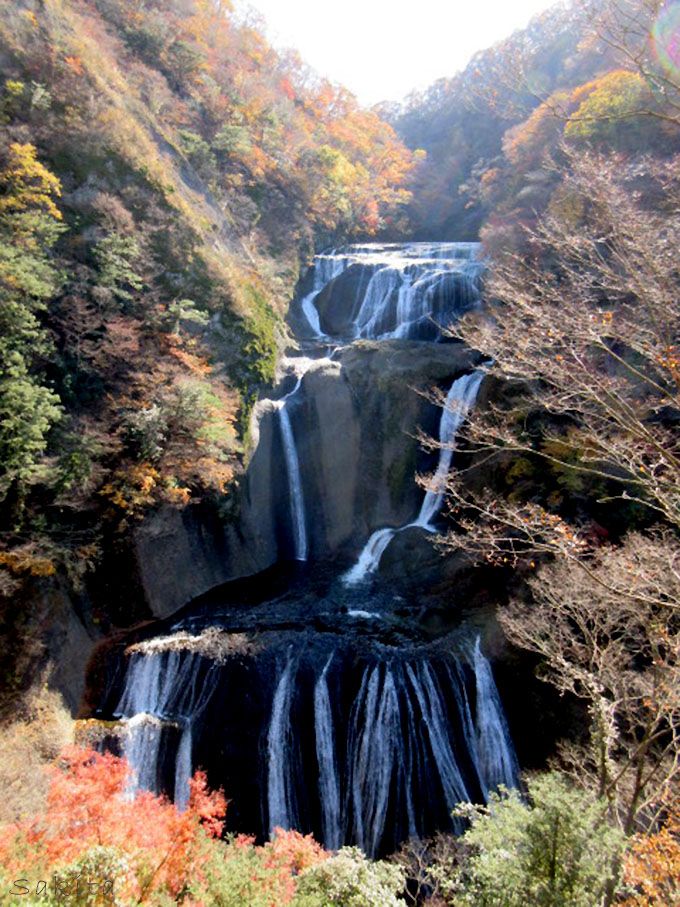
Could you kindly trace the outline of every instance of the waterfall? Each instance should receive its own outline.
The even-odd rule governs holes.
[[[183,729],[177,754],[175,768],[174,802],[180,810],[186,809],[189,799],[189,782],[192,776],[192,724],[189,720]]]
[[[306,561],[308,556],[308,543],[304,499],[300,466],[295,439],[287,407],[288,403],[297,393],[301,386],[303,375],[300,375],[293,390],[280,401],[277,408],[281,430],[288,481],[292,525],[294,541],[295,559],[299,561]]]
[[[163,723],[151,714],[139,713],[131,718],[127,723],[123,740],[123,753],[132,771],[132,776],[128,782],[127,792],[131,797],[139,790],[150,790],[156,792],[158,788],[158,765]]]
[[[481,652],[480,640],[477,636],[473,651],[476,691],[476,742],[477,758],[484,797],[500,784],[510,787],[516,786],[518,774],[517,760],[514,752],[499,696],[488,661]]]
[[[393,299],[395,293],[398,293],[401,281],[401,272],[395,267],[388,266],[379,269],[374,273],[370,280],[353,325],[354,336],[364,338],[376,338],[385,332],[380,329],[387,321],[389,313],[388,308]]]
[[[313,273],[313,289],[301,300],[300,305],[315,338],[323,340],[326,336],[321,328],[318,310],[314,304],[316,298],[325,287],[349,266],[351,259],[346,256],[331,253],[326,255],[318,255],[315,259]]]
[[[261,593],[268,575],[211,592],[177,615],[170,634],[134,644],[126,652],[125,674],[111,670],[111,685],[99,714],[122,718],[121,745],[133,771],[130,795],[141,789],[172,795],[180,810],[187,806],[193,769],[206,770],[211,788],[223,787],[231,802],[226,820],[230,831],[268,836],[278,827],[316,836],[330,851],[354,844],[374,858],[393,851],[408,838],[426,838],[442,830],[460,832],[463,825],[450,814],[459,802],[484,800],[496,786],[517,784],[518,767],[493,672],[478,639],[461,630],[445,639],[424,643],[422,627],[400,620],[411,604],[372,588],[340,594],[334,579],[319,568],[317,577],[300,570],[282,593],[276,572],[276,599]],[[323,378],[345,378],[375,344],[359,344],[331,366],[331,358],[352,339],[401,339],[420,342],[393,345],[408,358],[432,353],[422,341],[442,340],[442,328],[478,301],[482,266],[477,243],[368,244],[345,247],[316,257],[310,291],[298,303],[314,339],[305,354],[282,359],[278,378],[289,380],[293,390],[276,400],[262,401],[257,416],[270,416],[279,458],[285,463],[288,497],[283,513],[297,561],[308,560],[312,525],[304,502],[317,478],[302,478],[307,459],[300,456],[300,422],[292,417],[307,371],[323,368]],[[477,397],[483,375],[477,371],[452,381],[439,421],[437,466],[416,518],[406,526],[381,528],[372,534],[355,565],[342,579],[350,588],[375,572],[394,535],[411,526],[433,533],[451,467],[457,433]],[[436,353],[446,369],[448,349]]]
[[[382,528],[372,534],[361,553],[355,565],[343,575],[342,581],[347,586],[358,585],[377,570],[383,554],[396,534],[405,526],[400,528]]]
[[[428,664],[422,664],[415,668],[407,666],[407,673],[419,705],[430,742],[435,764],[442,784],[449,813],[458,803],[472,799],[468,793],[454,754],[447,728],[445,706],[435,678]]]
[[[396,534],[408,528],[417,527],[430,532],[435,531],[432,522],[440,511],[443,502],[447,477],[450,471],[456,435],[474,403],[484,376],[482,372],[474,372],[460,377],[453,382],[447,395],[440,419],[439,432],[439,459],[436,471],[423,500],[419,514],[415,521],[398,528],[381,528],[372,534],[361,553],[355,565],[343,575],[342,581],[347,586],[354,586],[363,582],[378,569],[382,556]]]
[[[331,654],[315,686],[314,693],[314,705],[316,748],[319,770],[319,796],[322,810],[323,844],[328,850],[338,850],[342,844],[340,785],[335,747],[335,739],[332,708],[327,676],[333,658]]]
[[[423,807],[432,807],[427,797],[441,798],[442,815],[450,816],[456,805],[473,799],[472,792],[482,787],[484,798],[499,782],[514,787],[517,777],[516,762],[490,667],[476,641],[473,658],[477,686],[474,731],[469,710],[466,682],[456,660],[451,660],[455,670],[444,664],[437,670],[426,659],[370,663],[366,665],[350,717],[347,744],[346,809],[352,814],[352,840],[368,854],[375,857],[395,830],[389,826],[397,824],[403,836],[417,837],[427,833]],[[452,728],[459,728],[464,752],[452,735]],[[484,778],[478,777],[478,759],[484,770]],[[341,826],[340,821],[333,841],[340,840]],[[450,827],[462,830],[458,819]]]
[[[285,458],[289,483],[291,513],[295,544],[295,559],[301,561],[307,561],[308,545],[305,517],[305,511],[299,460],[289,416],[285,404],[278,411],[283,440]]]
[[[382,340],[394,338],[437,340],[441,335],[441,330],[479,302],[479,280],[485,266],[478,258],[480,246],[476,243],[410,243],[402,245],[376,244],[350,246],[316,256],[313,268],[313,289],[300,300],[300,307],[316,340],[328,340],[330,336],[322,327],[320,313],[315,303],[324,291],[343,279],[350,267],[361,268],[366,281],[360,283],[357,297],[345,313],[346,329],[341,332],[345,337]]]
[[[456,435],[474,403],[484,376],[482,372],[474,372],[454,380],[447,396],[440,421],[439,432],[439,443],[440,449],[438,465],[435,474],[425,495],[418,518],[413,525],[430,530],[432,522],[439,512],[443,502],[447,477],[450,471]]]
[[[323,638],[295,650],[278,648],[279,667],[272,689],[270,657],[254,663],[257,674],[238,674],[240,661],[170,647],[187,643],[187,634],[161,640],[162,646],[132,653],[118,711],[124,719],[123,749],[136,774],[130,794],[140,789],[171,792],[180,808],[186,808],[194,758],[207,770],[214,786],[224,785],[237,813],[243,812],[250,777],[259,777],[261,762],[265,783],[253,785],[246,829],[268,835],[278,826],[313,834],[330,850],[354,843],[372,857],[388,852],[409,837],[427,837],[439,829],[462,830],[450,813],[458,803],[483,799],[499,784],[517,785],[517,764],[491,667],[481,650],[480,640],[461,635],[448,655],[441,647],[400,651],[387,645],[363,645]],[[242,691],[248,677],[249,712],[262,716],[245,759],[234,746],[234,733],[243,727],[243,702],[233,691]]]
[[[350,764],[351,768],[351,794],[354,817],[354,834],[357,842],[363,851],[370,855],[376,854],[382,836],[393,777],[399,766],[397,760],[400,741],[400,723],[399,702],[392,673],[389,668],[379,665],[367,669],[351,721],[354,732]]]
[[[160,782],[158,765],[163,736],[167,729],[173,727],[181,727],[181,739],[175,766],[175,799],[182,808],[188,803],[189,783],[192,773],[192,728],[207,706],[213,692],[213,677],[217,666],[195,653],[176,649],[145,654],[141,650],[130,655],[124,691],[114,714],[124,719],[123,750],[133,773],[130,791],[145,790],[160,792]]]
[[[291,709],[293,698],[294,664],[290,656],[280,678],[274,695],[267,742],[268,764],[267,802],[270,834],[278,827],[288,829],[295,827],[296,819],[294,788],[291,765]]]

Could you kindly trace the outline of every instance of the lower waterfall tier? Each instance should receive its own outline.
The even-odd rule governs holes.
[[[113,666],[112,681],[101,716],[121,719],[113,747],[127,756],[135,772],[135,786],[170,795],[180,805],[187,803],[189,775],[198,768],[206,769],[210,785],[223,787],[229,800],[229,828],[266,838],[277,826],[312,833],[330,849],[355,843],[372,857],[392,851],[405,839],[462,828],[450,813],[460,801],[483,802],[495,786],[517,784],[517,764],[502,707],[489,664],[473,634],[460,632],[436,643],[386,645],[374,625],[384,619],[380,614],[351,610],[343,617],[347,625],[374,624],[373,634],[291,631],[249,636],[231,633],[214,626],[181,631],[135,645]]]

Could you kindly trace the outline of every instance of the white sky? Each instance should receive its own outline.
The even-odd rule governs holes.
[[[277,47],[296,47],[306,62],[321,74],[348,87],[366,105],[385,100],[400,100],[412,90],[425,88],[439,77],[455,75],[476,51],[487,47],[527,24],[534,14],[552,5],[551,0],[336,0],[237,0],[237,8],[249,5],[262,14],[267,24],[267,35]]]

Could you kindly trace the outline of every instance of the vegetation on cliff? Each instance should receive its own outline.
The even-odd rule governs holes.
[[[366,236],[403,220],[404,183],[415,159],[378,115],[361,109],[349,93],[314,76],[296,56],[277,54],[256,29],[236,18],[229,2],[124,3],[124,1],[5,3],[0,30],[0,277],[2,341],[0,347],[0,587],[5,648],[14,650],[2,672],[6,685],[20,684],[26,666],[17,666],[16,650],[26,651],[32,617],[21,606],[22,596],[34,597],[41,577],[63,578],[71,588],[127,538],[138,517],[159,503],[182,508],[195,500],[221,500],[241,468],[248,415],[259,388],[272,381],[284,330],[282,318],[302,263],[317,244],[333,237]],[[94,619],[104,623],[126,618],[98,605]]]
[[[499,379],[497,401],[473,414],[467,433],[470,468],[452,477],[449,487],[453,527],[443,547],[514,575],[508,603],[498,613],[509,640],[538,658],[539,674],[565,697],[584,703],[589,725],[564,736],[553,763],[602,803],[612,827],[656,838],[675,823],[680,759],[680,637],[677,632],[680,493],[678,414],[680,410],[678,274],[676,258],[680,205],[677,178],[680,143],[680,70],[669,62],[664,43],[677,34],[677,6],[634,0],[607,0],[597,4],[578,4],[569,74],[546,84],[531,113],[503,134],[501,155],[476,167],[473,198],[487,217],[480,232],[491,261],[486,310],[466,317],[455,334],[489,357],[489,372]],[[503,109],[516,115],[527,94],[533,55],[512,58],[503,85]],[[631,903],[663,903],[663,896],[646,900],[642,881]],[[588,902],[612,903],[612,890]]]

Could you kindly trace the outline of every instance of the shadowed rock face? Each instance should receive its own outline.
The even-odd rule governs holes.
[[[373,273],[372,269],[357,264],[351,266],[323,289],[317,298],[315,304],[319,312],[321,327],[327,335],[340,337],[353,335],[352,326],[357,313],[359,302],[365,293]]]

